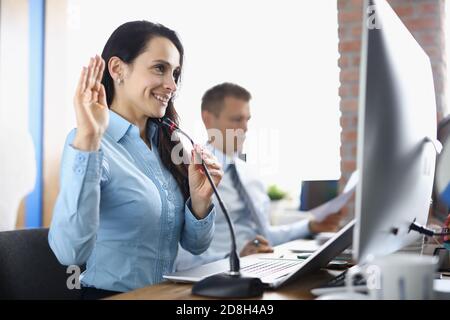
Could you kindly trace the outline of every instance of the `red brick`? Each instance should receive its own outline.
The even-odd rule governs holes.
[[[398,6],[393,6],[394,11],[396,12],[399,17],[409,17],[413,15],[414,11],[414,7],[411,5],[402,5]]]
[[[347,69],[341,70],[340,77],[340,81],[343,82],[354,82],[359,80],[359,70],[354,68],[351,69]]]
[[[362,8],[363,4],[364,1],[358,0],[351,0],[350,3],[352,9],[358,11],[358,12],[362,12]]]
[[[341,55],[339,59],[338,60],[338,66],[341,68],[345,68],[349,66],[349,60],[347,56],[345,55]]]
[[[351,92],[354,97],[358,97],[359,95],[359,83],[357,84],[353,84],[351,87]]]
[[[345,0],[338,0],[337,2],[338,10],[341,11],[342,11],[346,10],[349,6],[349,2]]]
[[[343,142],[356,141],[357,137],[357,131],[353,129],[354,130],[345,131],[345,129],[344,129],[341,135],[342,140]]]
[[[342,146],[340,150],[341,156],[341,166],[342,176],[346,178],[340,180],[340,186],[342,186],[356,167],[357,145],[358,113],[359,77],[361,25],[363,0],[337,0],[339,29],[339,48],[341,56],[338,62],[341,69],[340,76],[341,86],[339,92],[341,98],[340,105],[341,116],[340,123],[342,128],[341,137]],[[444,56],[444,34],[443,30],[444,18],[443,8],[444,0],[387,0],[429,56],[432,63],[438,109],[438,116],[442,118],[442,111],[445,107],[444,94],[445,63]],[[354,212],[354,206],[352,202],[344,209]]]
[[[341,167],[343,172],[352,172],[356,170],[356,161],[343,161]]]
[[[431,47],[427,46],[423,47],[423,48],[429,57],[432,61],[443,61],[444,58],[442,54],[442,50],[440,48],[433,46]]]
[[[340,104],[341,106],[341,111],[352,111],[356,112],[358,108],[358,99],[356,98],[351,98],[347,99],[342,99]]]
[[[430,14],[438,14],[439,12],[439,2],[440,1],[436,0],[432,2],[420,3],[417,6],[417,11],[419,15]],[[449,0],[445,0],[447,1]]]
[[[352,27],[351,34],[354,37],[358,39],[362,38],[361,37],[362,31],[362,26],[360,25],[358,26],[356,26]]]
[[[438,45],[438,40],[435,35],[427,33],[419,35],[418,35],[415,37],[416,39],[422,47],[427,46],[433,46]]]
[[[349,28],[347,28],[339,27],[338,29],[338,33],[339,39],[347,39],[347,35],[349,32]]]
[[[356,52],[360,51],[361,47],[361,42],[358,38],[358,40],[348,41],[341,41],[339,44],[339,51],[342,52]]]
[[[362,22],[362,11],[357,10],[353,10],[351,11],[340,11],[338,14],[338,19],[340,23],[358,22]]]
[[[356,159],[357,153],[357,147],[355,144],[353,147],[352,145],[351,152],[351,153],[354,159]]]
[[[438,29],[439,25],[439,21],[435,18],[427,17],[420,17],[422,18],[405,19],[404,22],[407,27],[410,31],[421,31],[429,29],[434,30],[434,29]]]
[[[339,88],[339,93],[340,97],[349,97],[351,93],[350,88],[349,86],[345,85],[341,85]]]
[[[359,68],[360,64],[360,56],[359,54],[355,56],[352,59],[352,65]]]
[[[340,120],[340,124],[342,128],[356,128],[357,122],[357,115],[356,113],[352,116],[341,116]]]

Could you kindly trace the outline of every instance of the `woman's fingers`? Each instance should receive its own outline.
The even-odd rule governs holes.
[[[101,80],[103,75],[105,64],[102,58],[97,55],[93,58],[90,58],[88,67],[83,67],[79,80],[77,85],[76,94],[78,101],[82,101],[86,103],[98,102],[106,106],[104,102],[106,99],[104,91],[104,87],[102,90]]]
[[[197,155],[196,160],[199,160],[195,163],[197,164],[201,164],[203,159],[203,162],[207,165],[208,169],[222,169],[222,165],[218,162],[216,157],[211,154],[208,150],[196,144],[195,146],[194,144],[194,150]]]
[[[221,170],[213,169],[209,169],[208,167],[208,170],[211,176],[220,177],[224,176],[223,175],[223,171]]]
[[[215,156],[212,155],[210,151],[199,145],[197,145],[199,152],[202,155],[202,159],[207,160],[207,159],[211,159],[216,160]]]
[[[97,55],[93,60],[93,72],[92,72],[89,84],[89,89],[94,90],[95,90],[97,77],[99,70],[99,61],[97,57]]]
[[[103,59],[99,56],[97,56],[98,62],[98,72],[97,72],[95,85],[94,87],[96,91],[100,91],[101,83],[105,66],[105,63]]]
[[[81,72],[77,86],[77,87],[76,91],[78,96],[81,96],[85,89],[87,74],[87,68],[85,67],[83,67]]]
[[[106,94],[105,89],[103,84],[101,84],[100,87],[98,98],[99,103],[103,106],[106,107],[107,107]]]
[[[93,73],[94,71],[94,64],[95,60],[92,58],[90,58],[90,62],[89,62],[87,75],[86,80],[85,90],[83,92],[92,88],[91,86]]]
[[[221,164],[214,159],[210,158],[212,159],[203,159],[204,162],[207,166],[209,170],[209,168],[214,169],[222,169],[222,168]]]

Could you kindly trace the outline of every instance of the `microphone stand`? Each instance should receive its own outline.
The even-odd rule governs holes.
[[[230,264],[230,269],[228,273],[216,274],[203,279],[196,283],[191,290],[193,294],[207,297],[226,298],[245,298],[261,296],[264,289],[263,284],[259,278],[243,277],[240,272],[240,261],[236,246],[236,238],[233,223],[216,187],[211,177],[208,169],[203,159],[201,164],[220,206],[225,216],[230,232],[232,242],[229,256]],[[160,123],[169,128],[169,132],[177,131],[186,137],[194,147],[194,141],[169,118],[162,118]]]

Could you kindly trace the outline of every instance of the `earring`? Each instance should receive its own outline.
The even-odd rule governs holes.
[[[117,81],[118,85],[121,85],[123,80],[124,79],[118,78]]]

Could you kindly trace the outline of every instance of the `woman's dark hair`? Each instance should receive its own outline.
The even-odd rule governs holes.
[[[182,69],[184,54],[184,49],[176,33],[172,30],[160,24],[156,24],[148,21],[133,21],[122,24],[114,31],[106,43],[102,53],[102,57],[107,65],[111,57],[117,57],[127,64],[131,64],[139,55],[145,51],[150,40],[156,37],[162,37],[166,38],[172,42],[178,50],[180,57],[180,70]],[[188,175],[187,165],[183,163],[176,165],[171,159],[171,153],[178,141],[171,141],[171,134],[164,126],[160,126],[159,131],[159,140],[158,149],[163,163],[166,167],[173,174],[186,200],[189,196]],[[106,68],[101,81],[105,88],[108,107],[112,102],[115,94],[114,87],[114,81],[109,72],[108,68]],[[169,101],[165,116],[178,124],[178,115],[174,107],[172,99]],[[175,81],[179,84],[181,73]]]

